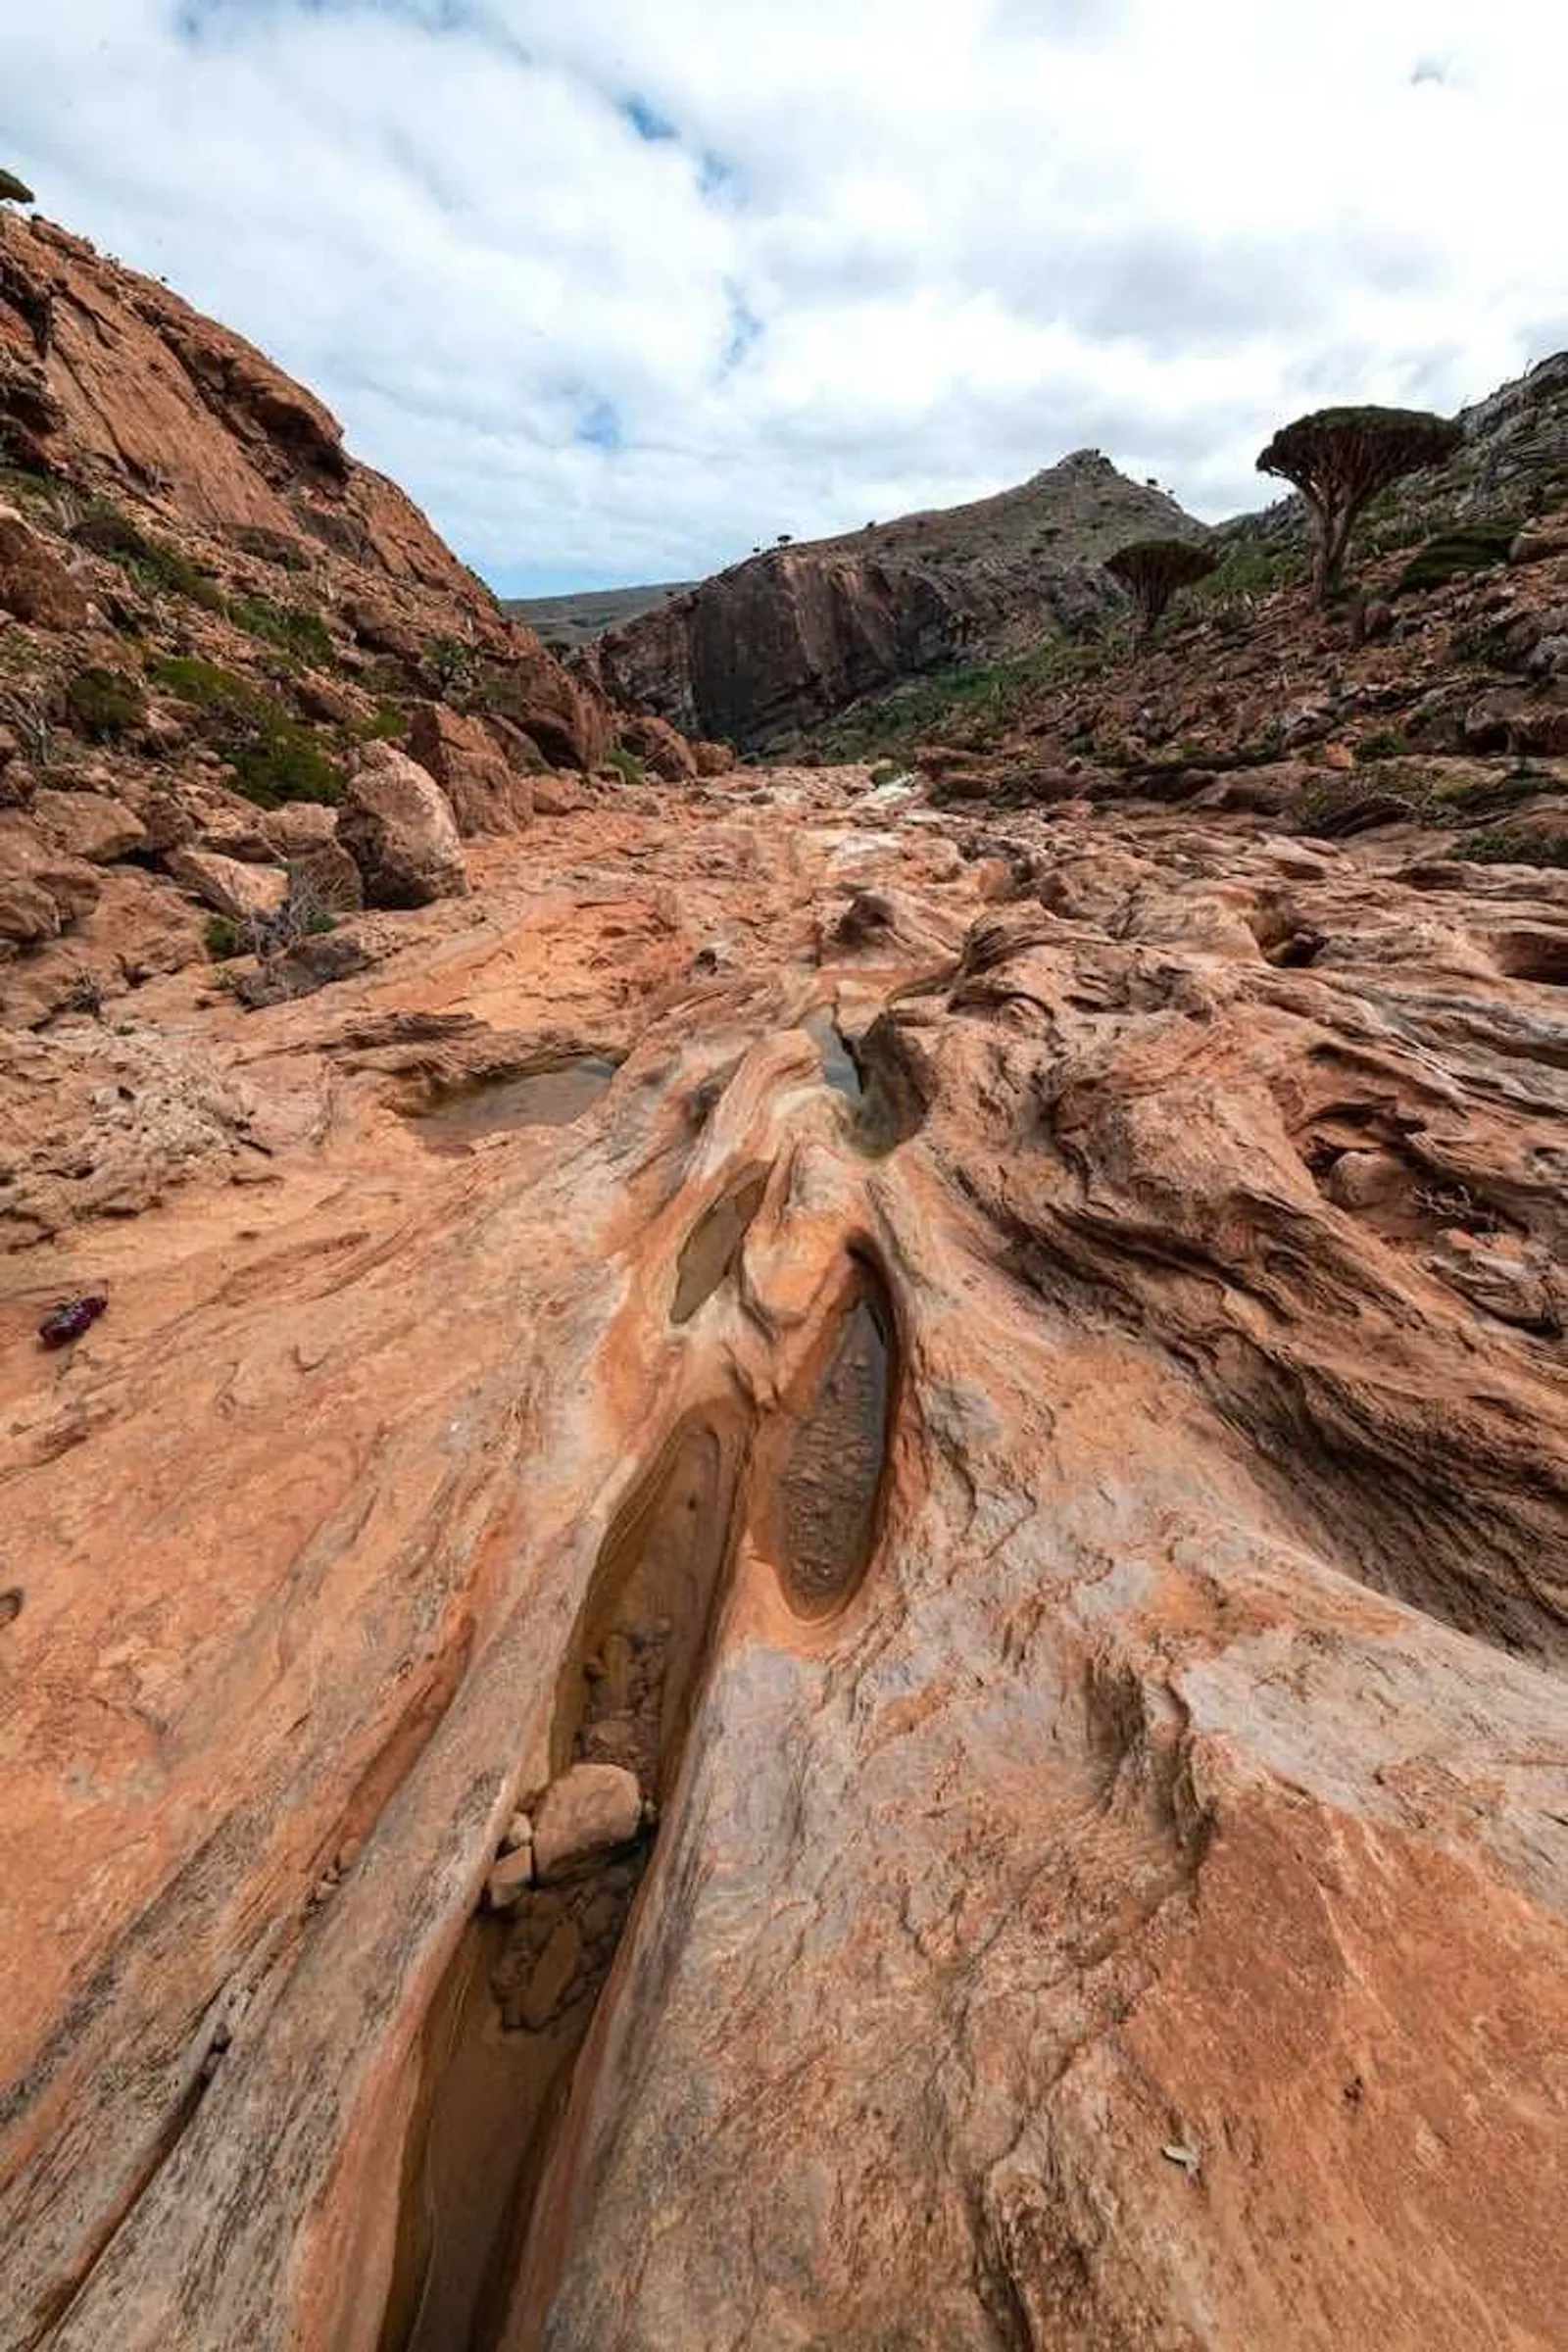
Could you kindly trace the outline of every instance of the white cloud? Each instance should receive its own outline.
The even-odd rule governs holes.
[[[1310,14],[1277,0],[57,0],[0,20],[8,152],[51,213],[249,334],[338,410],[355,450],[403,480],[464,555],[500,585],[564,585],[700,573],[789,528],[799,537],[1001,487],[1088,443],[1213,516],[1265,499],[1250,461],[1277,422],[1329,399],[1399,399],[1451,409],[1568,338],[1560,245],[1560,93],[1568,83],[1568,18],[1531,0],[1325,0]]]

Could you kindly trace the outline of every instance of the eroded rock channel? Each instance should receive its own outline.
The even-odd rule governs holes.
[[[397,2262],[380,2342],[384,2352],[489,2352],[507,2320],[537,2196],[571,2079],[655,1848],[660,1812],[678,1784],[683,1744],[721,1607],[746,1456],[745,1423],[734,1411],[692,1418],[676,1432],[616,1521],[603,1546],[559,1683],[550,1744],[551,1781],[516,1813],[487,1885],[486,1909],[466,1930],[426,2025],[420,2056],[421,2083],[406,2153]]]
[[[779,1527],[782,1575],[791,1602],[806,1616],[827,1615],[851,1598],[871,1561],[886,1478],[889,1430],[897,1369],[897,1344],[892,1304],[884,1280],[867,1259],[856,1259],[851,1284],[830,1338],[817,1384],[789,1437],[780,1488]]]
[[[68,1362],[15,1359],[8,1507],[26,1603],[5,1627],[23,1954],[8,1983],[7,2352],[617,2352],[1223,2344],[1547,2352],[1565,2303],[1548,2073],[1564,2037],[1561,990],[1513,968],[1566,914],[1529,875],[1436,890],[1200,812],[1008,817],[1016,851],[967,858],[929,822],[886,852],[899,936],[844,943],[834,864],[863,781],[823,771],[748,787],[788,805],[585,815],[574,838],[592,906],[544,899],[531,850],[493,922],[431,935],[338,1007],[281,1005],[224,1049],[276,1121],[266,1184],[188,1186],[165,1209],[70,1239],[72,1287],[112,1299]],[[493,1130],[463,1171],[411,1147],[400,1086],[537,1070],[566,1037],[624,1055],[614,1090],[562,1132]],[[850,1038],[831,1086],[798,1016],[826,998]],[[901,1108],[901,1147],[877,1157],[861,1123],[879,1081]],[[25,1273],[40,1313],[64,1290],[66,1246]],[[691,971],[731,917],[745,968]],[[1299,968],[1270,950],[1310,932],[1324,951]]]

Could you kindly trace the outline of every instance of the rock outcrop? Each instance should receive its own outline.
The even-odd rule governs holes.
[[[420,704],[413,713],[408,736],[409,751],[429,772],[446,796],[461,834],[504,833],[522,829],[533,816],[533,798],[527,770],[513,763],[515,757],[527,758],[528,747],[519,736],[514,758],[509,758],[499,742],[478,719],[456,712],[441,704]],[[543,764],[535,751],[532,764]]]
[[[466,895],[468,883],[460,835],[451,805],[431,775],[418,763],[388,744],[368,745],[348,781],[346,803],[337,820],[337,838],[359,868],[368,905],[390,908],[417,907],[443,897]]]
[[[0,811],[21,814],[0,851],[0,1023],[19,1028],[124,995],[175,954],[202,955],[203,928],[181,918],[177,888],[223,913],[282,891],[285,858],[266,822],[307,809],[330,818],[367,743],[404,744],[425,766],[466,835],[496,835],[580,800],[577,786],[531,782],[558,767],[586,778],[603,767],[622,723],[589,680],[569,674],[462,565],[399,490],[346,454],[338,424],[319,402],[236,335],[49,223],[0,214],[0,439],[10,460],[0,519]],[[363,893],[335,852],[296,877],[318,910],[351,910]],[[61,858],[107,869],[105,890],[53,891],[37,875]],[[210,859],[255,864],[257,875],[214,896]],[[412,903],[378,855],[371,899]],[[660,773],[690,773],[690,757],[672,734]],[[443,853],[418,886],[459,866]]]
[[[535,2347],[1238,2344],[1548,2351],[1568,2290],[1554,2185],[1568,1934],[1561,1716],[1568,1586],[1563,1138],[1568,886],[1557,868],[1445,859],[1455,829],[1307,840],[1235,808],[940,808],[862,769],[765,772],[559,818],[551,836],[483,846],[483,895],[399,916],[399,953],[301,1004],[198,1005],[187,973],[149,984],[131,1036],[85,1018],[33,1037],[32,1125],[4,1128],[11,1230],[59,1238],[15,1259],[5,1351],[8,1584],[3,2059],[14,2089],[0,2144],[4,2344],[68,2352],[316,2345]],[[30,1328],[62,1298],[110,1301],[74,1348],[45,1354]],[[462,1093],[470,1142],[428,1150],[416,1115]]]
[[[629,707],[645,707],[688,733],[755,748],[797,735],[857,699],[904,676],[1001,646],[1016,636],[1077,623],[1119,605],[1119,593],[1101,568],[1107,554],[1137,536],[1204,533],[1165,493],[1127,481],[1099,452],[1079,452],[1014,489],[964,507],[914,515],[834,539],[782,547],[736,565],[594,640],[582,660]]]

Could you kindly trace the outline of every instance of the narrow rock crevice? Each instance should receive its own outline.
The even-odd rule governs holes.
[[[734,1545],[739,1489],[748,1449],[739,1410],[695,1417],[675,1432],[607,1536],[559,1679],[550,1743],[550,1781],[515,1815],[487,1889],[488,1908],[469,1923],[430,2010],[421,2042],[419,2085],[406,2142],[397,2248],[380,2352],[487,2352],[499,2341],[579,2055],[623,1939],[701,1690]]]

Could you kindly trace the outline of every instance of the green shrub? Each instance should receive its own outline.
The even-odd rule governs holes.
[[[1324,839],[1345,836],[1385,823],[1432,821],[1435,813],[1430,787],[1422,775],[1403,772],[1391,778],[1330,770],[1300,793],[1293,812],[1296,830]]]
[[[869,779],[870,784],[874,787],[895,781],[904,772],[900,762],[894,760],[880,760],[871,766]]]
[[[623,783],[630,785],[640,784],[646,781],[646,769],[642,760],[630,751],[617,747],[606,755],[606,764],[614,768],[619,772]]]
[[[145,696],[138,680],[125,673],[95,666],[81,672],[67,686],[66,699],[71,725],[78,732],[95,742],[114,742],[140,725],[145,715]]]
[[[1396,596],[1429,590],[1503,562],[1519,527],[1517,518],[1455,527],[1430,538],[1403,568],[1392,591]]]
[[[1115,643],[1110,637],[1064,638],[1053,635],[1025,652],[982,663],[953,665],[898,687],[876,704],[856,711],[824,734],[823,747],[842,759],[899,757],[922,738],[941,737],[954,743],[980,747],[997,737],[1039,693],[1086,680],[1104,670],[1115,656]]]
[[[229,620],[249,634],[320,666],[332,666],[337,659],[333,640],[320,614],[305,607],[280,605],[263,596],[233,598],[226,609]]]
[[[460,637],[444,636],[430,641],[423,654],[421,667],[436,686],[440,698],[458,710],[465,710],[480,676],[481,658],[477,648]]]
[[[1568,834],[1531,835],[1504,828],[1474,834],[1453,845],[1446,854],[1451,858],[1480,863],[1518,863],[1551,867],[1568,867]]]
[[[264,688],[198,657],[159,656],[149,662],[149,676],[209,716],[211,738],[230,761],[232,788],[263,808],[275,808],[293,800],[335,804],[342,796],[343,774],[339,761],[323,749],[318,734],[296,719]]]
[[[242,551],[285,570],[300,572],[310,570],[311,559],[304,548],[285,533],[267,526],[244,525],[235,534],[235,542]]]
[[[43,475],[25,470],[23,466],[10,463],[0,463],[0,497],[25,504],[36,504],[47,499],[49,495],[49,483]]]
[[[285,716],[261,728],[253,739],[231,754],[233,788],[262,808],[274,808],[295,800],[332,804],[341,800],[344,780],[340,763],[324,751],[312,730]]]
[[[1358,765],[1384,760],[1406,757],[1411,751],[1410,743],[1402,731],[1396,728],[1387,728],[1371,732],[1354,747],[1354,758]]]
[[[213,961],[222,961],[230,959],[245,952],[239,925],[230,917],[219,913],[209,916],[204,928],[204,940],[207,951]]]
[[[157,655],[148,661],[148,676],[185,701],[205,710],[235,715],[249,713],[270,698],[249,680],[201,657]]]
[[[1224,552],[1216,568],[1187,592],[1187,605],[1194,613],[1229,620],[1249,617],[1258,602],[1282,589],[1298,585],[1306,576],[1306,559],[1300,551],[1273,549],[1254,541],[1241,541]]]
[[[77,543],[117,563],[142,589],[182,597],[212,612],[222,609],[221,592],[210,572],[179,549],[149,534],[107,499],[96,497],[70,534]]]
[[[401,741],[408,732],[409,715],[396,705],[382,700],[371,716],[353,719],[349,731],[356,741]]]

